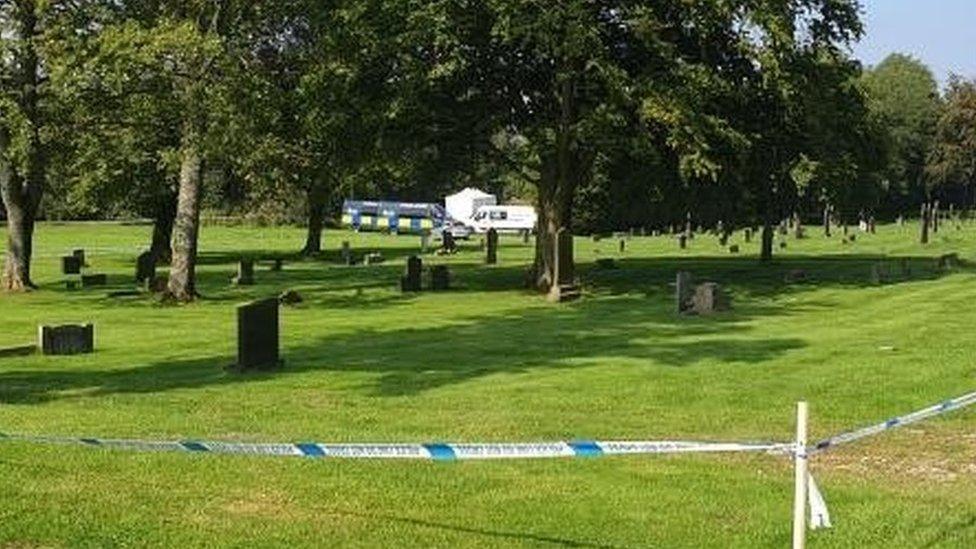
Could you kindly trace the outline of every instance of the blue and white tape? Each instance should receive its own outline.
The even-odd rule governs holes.
[[[371,459],[410,459],[444,461],[467,460],[554,458],[591,457],[619,455],[751,452],[787,454],[792,451],[792,444],[768,443],[743,443],[664,441],[585,441],[538,443],[493,443],[361,444],[285,443],[247,443],[208,441],[162,441],[11,435],[0,434],[0,440],[17,441],[47,444],[65,444],[138,451],[153,451],[324,458]]]
[[[820,441],[810,449],[811,453],[822,452],[840,445],[846,444],[887,431],[915,423],[976,404],[976,391],[963,396],[943,402],[909,414],[892,418],[880,423],[837,435]]]

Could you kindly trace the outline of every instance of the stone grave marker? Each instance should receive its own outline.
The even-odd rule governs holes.
[[[87,266],[86,258],[86,254],[84,249],[76,249],[72,251],[72,256],[78,259],[82,267]]]
[[[237,308],[238,334],[238,355],[237,362],[232,368],[238,371],[261,370],[268,370],[280,368],[283,363],[280,357],[279,346],[279,298],[270,298],[242,305]]]
[[[255,284],[254,275],[254,261],[249,259],[241,259],[238,264],[238,272],[233,281],[234,284],[240,286],[247,286]]]
[[[486,264],[491,265],[497,264],[497,255],[499,239],[498,231],[494,228],[488,230],[486,237],[487,241],[486,256]]]
[[[442,249],[443,253],[452,254],[456,253],[457,249],[455,239],[453,235],[450,231],[442,231]]]
[[[431,270],[431,289],[434,291],[445,291],[450,289],[450,272],[447,265],[436,265]]]
[[[353,259],[350,245],[349,241],[343,241],[342,244],[340,254],[342,263],[347,266],[353,264]]]
[[[156,275],[156,260],[153,253],[148,251],[139,255],[137,259],[136,272],[135,279],[137,284],[142,284]]]
[[[73,255],[61,257],[62,274],[67,275],[77,275],[81,273],[83,262]]]
[[[527,230],[523,230],[522,233],[522,238],[523,244],[529,244],[530,237],[531,231]]]
[[[420,244],[422,254],[428,254],[430,247],[430,235],[429,231],[423,231],[420,236],[421,241]]]
[[[372,252],[364,256],[364,265],[377,265],[383,263],[385,260],[384,256],[378,252]]]
[[[693,280],[691,273],[683,272],[677,272],[675,286],[675,297],[676,313],[682,314],[688,311],[692,305],[692,296],[694,295]]]
[[[407,261],[407,266],[405,275],[401,279],[401,291],[406,292],[420,292],[422,289],[422,260],[417,256],[410,256]]]
[[[738,254],[740,253],[740,249],[739,245],[733,245],[729,247],[729,250],[731,254]]]
[[[680,249],[686,249],[687,247],[687,242],[688,238],[686,234],[680,234],[678,237],[678,241]]]
[[[626,240],[622,239],[619,242],[619,253],[623,254],[624,253],[626,252]]]
[[[65,355],[86,354],[94,352],[94,324],[80,325],[40,326],[38,330],[38,347],[44,355],[60,356]]]
[[[82,288],[89,288],[94,287],[103,286],[107,285],[107,275],[103,274],[91,274],[87,275],[81,275],[81,282]]]
[[[751,243],[753,232],[751,228],[747,228],[744,232],[744,239],[746,243]]]
[[[692,298],[692,309],[694,313],[701,315],[707,315],[726,310],[729,308],[729,301],[723,290],[718,284],[709,282],[700,285],[695,288],[694,296]]]

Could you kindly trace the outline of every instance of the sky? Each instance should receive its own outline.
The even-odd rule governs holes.
[[[976,78],[976,0],[861,0],[864,12],[863,18],[866,28],[866,35],[854,49],[855,56],[869,66],[877,64],[889,54],[895,52],[906,53],[921,60],[930,67],[938,80],[944,84],[952,72],[970,78]]]

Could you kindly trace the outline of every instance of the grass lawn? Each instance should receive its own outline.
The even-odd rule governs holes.
[[[577,258],[587,294],[580,303],[554,306],[520,288],[532,250],[516,238],[503,238],[499,265],[486,268],[474,242],[453,258],[425,257],[425,263],[451,262],[456,291],[403,296],[396,282],[420,238],[331,232],[325,236],[331,255],[318,261],[288,261],[279,274],[259,265],[256,287],[234,288],[229,283],[238,256],[290,252],[301,246],[303,232],[293,228],[204,228],[198,304],[162,307],[149,298],[109,299],[107,291],[131,288],[136,256],[149,240],[150,227],[105,224],[42,224],[36,234],[35,294],[0,296],[0,347],[33,342],[38,323],[96,322],[97,353],[81,357],[0,357],[0,432],[78,436],[253,441],[388,442],[470,442],[600,439],[790,440],[795,401],[808,399],[814,439],[976,390],[976,269],[938,270],[933,258],[951,251],[975,260],[976,226],[944,227],[929,246],[916,245],[918,226],[886,226],[849,244],[823,237],[811,226],[808,240],[789,239],[773,265],[758,264],[758,244],[733,237],[744,253],[732,256],[711,235],[698,236],[684,251],[670,238],[632,238],[621,254],[616,240],[576,239]],[[785,547],[791,536],[792,471],[787,460],[766,456],[688,456],[454,463],[342,461],[124,452],[0,442],[0,547],[117,546],[366,546]],[[817,456],[811,466],[831,509],[836,528],[811,534],[811,547],[976,547],[976,410],[966,410]],[[236,353],[235,305],[287,289],[300,291],[306,303],[282,310],[283,371],[271,374],[237,375],[224,372]],[[669,285],[679,269],[725,285],[733,295],[734,311],[709,318],[678,318]],[[87,249],[91,271],[108,273],[111,288],[68,292],[62,285],[58,258],[77,246]],[[342,239],[359,251],[380,250],[388,260],[380,266],[343,267],[335,262]],[[872,264],[889,260],[898,276],[882,285],[871,282]],[[618,258],[618,270],[598,270],[593,263],[599,257]],[[806,283],[787,284],[785,274],[800,268],[809,276]],[[903,258],[912,273],[900,276]]]

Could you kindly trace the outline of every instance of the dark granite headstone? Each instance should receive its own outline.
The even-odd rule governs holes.
[[[680,249],[686,249],[687,247],[687,242],[688,238],[686,234],[680,234],[678,237],[678,241]]]
[[[279,299],[271,298],[239,306],[237,310],[238,332],[238,358],[234,369],[239,371],[276,369],[282,365],[279,352]]]
[[[81,273],[83,262],[76,257],[72,255],[61,257],[62,274],[69,275],[76,275]]]
[[[497,264],[497,256],[499,236],[497,230],[491,227],[486,234],[486,264],[491,265]]]
[[[255,284],[254,275],[254,264],[253,260],[243,259],[238,262],[238,273],[233,280],[234,284],[240,286],[246,286]]]
[[[442,251],[445,253],[452,254],[457,251],[455,239],[453,235],[450,231],[446,230],[442,232]]]
[[[154,277],[156,273],[156,260],[154,254],[150,252],[144,252],[138,256],[137,260],[136,273],[135,277],[137,284],[142,284],[146,281]]]
[[[76,249],[72,251],[72,256],[78,259],[78,260],[83,267],[87,265],[86,258],[85,249]]]
[[[733,245],[729,247],[729,250],[731,254],[738,254],[740,253],[740,249],[739,245]]]
[[[91,274],[89,275],[82,275],[81,279],[82,287],[85,288],[103,286],[107,285],[107,275],[103,274]]]
[[[626,250],[626,240],[622,239],[619,242],[619,253],[623,254]]]
[[[744,232],[744,239],[746,243],[751,243],[753,232],[751,228],[747,228]]]
[[[692,307],[692,298],[694,294],[693,281],[692,275],[687,272],[678,272],[676,277],[675,290],[675,299],[676,313],[681,314],[686,312]]]
[[[431,270],[431,289],[434,291],[445,291],[450,289],[450,272],[447,265],[436,265]]]
[[[40,326],[38,334],[38,346],[44,355],[63,355],[86,354],[94,352],[94,327],[92,323],[83,325]]]
[[[401,290],[404,292],[420,292],[422,289],[422,260],[416,256],[411,256],[407,261],[407,267],[405,275],[401,279]]]

